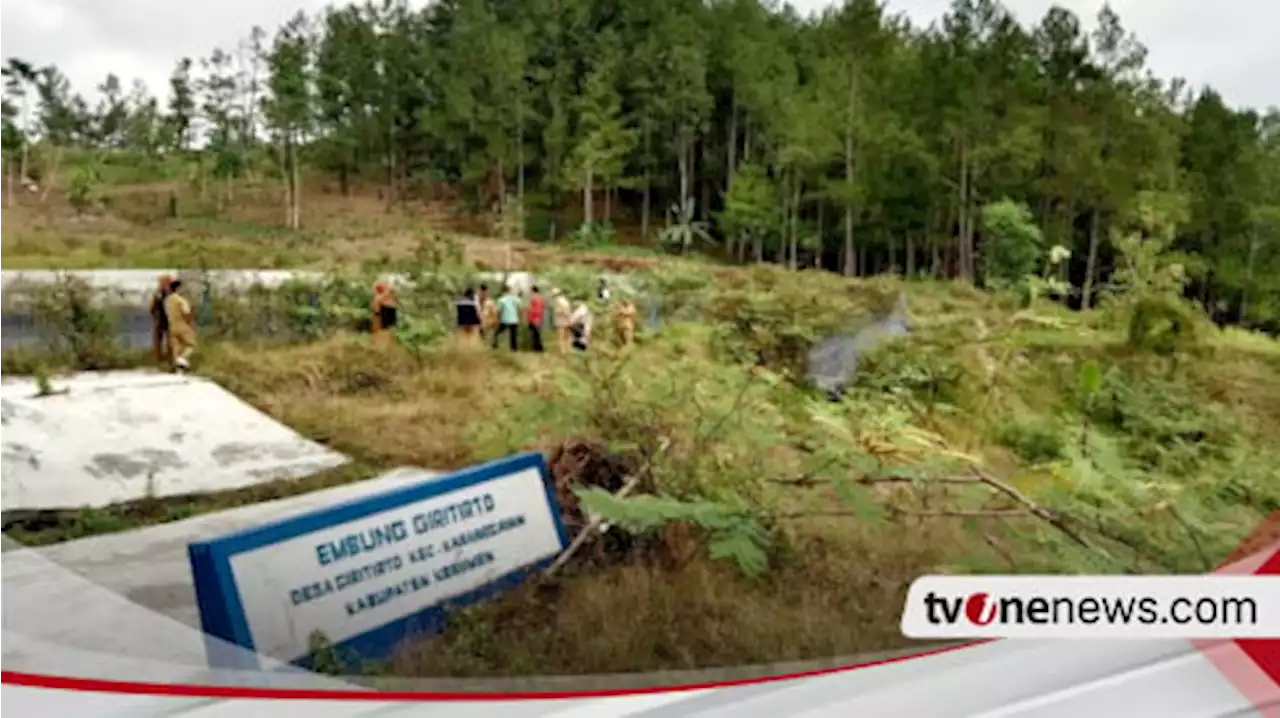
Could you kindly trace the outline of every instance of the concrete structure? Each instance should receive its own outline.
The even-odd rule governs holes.
[[[108,534],[41,548],[26,548],[6,539],[2,572],[4,636],[3,659],[6,670],[49,669],[76,653],[124,656],[136,661],[172,665],[175,670],[203,669],[207,664],[187,551],[188,543],[400,487],[437,474],[404,467],[365,481],[122,533]]]
[[[130,270],[0,270],[0,293],[8,293],[23,284],[47,284],[55,282],[62,276],[76,276],[100,291],[116,293],[122,297],[144,303],[146,298],[154,289],[158,276],[164,273],[193,279],[195,274],[190,270],[166,269]],[[274,287],[292,279],[317,280],[325,276],[321,272],[297,270],[209,270],[210,284],[219,287],[237,289],[258,285]],[[527,272],[511,272],[504,276],[515,289],[526,290],[534,283],[535,276]],[[476,278],[498,284],[504,279],[502,272],[479,272]],[[600,273],[613,286],[623,287],[626,283],[625,275]],[[385,276],[391,283],[405,283],[410,280],[406,275],[390,274]],[[495,292],[500,288],[492,285]]]
[[[31,377],[4,377],[0,382],[0,420],[3,424],[2,503],[4,510],[98,507],[141,499],[223,491],[285,478],[298,478],[346,463],[346,457],[298,435],[210,381],[187,376],[133,371],[82,374],[52,380],[55,395],[38,396],[37,384]]]

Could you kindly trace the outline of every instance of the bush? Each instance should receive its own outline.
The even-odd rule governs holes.
[[[1066,445],[1060,429],[1047,419],[1031,422],[1021,422],[1013,421],[1002,424],[997,431],[997,441],[1010,449],[1027,463],[1038,464],[1061,459],[1065,454]]]

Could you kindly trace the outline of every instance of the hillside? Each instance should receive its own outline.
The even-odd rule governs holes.
[[[201,511],[361,478],[375,469],[407,464],[447,470],[530,448],[545,451],[563,482],[614,488],[633,471],[643,475],[642,495],[624,502],[589,492],[578,499],[630,529],[589,551],[555,581],[458,614],[444,637],[409,641],[388,671],[404,675],[493,675],[674,669],[832,656],[901,646],[897,623],[906,587],[916,575],[933,572],[1201,572],[1220,562],[1280,501],[1280,342],[1198,318],[1180,331],[1158,321],[1135,335],[1133,317],[1176,296],[1160,282],[1167,264],[1136,262],[1133,282],[1111,288],[1102,309],[1079,313],[1048,297],[979,291],[963,283],[883,277],[863,280],[769,266],[738,268],[662,255],[624,261],[648,318],[631,350],[614,349],[606,311],[592,352],[565,357],[459,347],[451,336],[449,301],[479,270],[473,251],[494,244],[443,226],[421,228],[414,252],[332,270],[326,283],[212,296],[196,369],[303,434],[356,458],[358,466],[305,482],[240,493],[42,517],[7,526],[9,535],[34,544],[179,518]],[[843,401],[833,402],[803,381],[806,352],[815,342],[893,304],[905,296],[912,330],[867,354]],[[80,290],[71,285],[44,291],[42,323],[77,340],[58,351],[5,350],[5,372],[136,364],[147,360],[116,347],[108,310],[96,309],[104,320],[72,323],[64,309]],[[415,277],[399,294],[406,320],[397,345],[378,351],[360,331],[373,275],[395,270]],[[548,284],[585,297],[602,266],[620,260],[561,248],[535,248],[520,256]],[[117,265],[126,266],[157,237],[183,238],[179,227],[136,226],[108,216],[88,221],[53,217],[42,231],[57,237],[67,222],[124,243]],[[262,247],[267,239],[222,223],[209,247]],[[322,234],[309,245],[318,255],[330,246]],[[358,236],[379,240],[374,222]]]
[[[6,520],[6,534],[33,545],[116,531],[363,478],[397,464],[449,470],[529,448],[547,454],[572,520],[591,510],[616,526],[554,579],[457,614],[444,636],[408,640],[393,665],[362,668],[406,675],[502,675],[664,670],[831,656],[902,647],[898,621],[909,581],[933,572],[1198,573],[1216,566],[1280,501],[1280,116],[1150,73],[1143,45],[1104,7],[1092,32],[1062,7],[1026,27],[994,0],[956,1],[934,26],[913,26],[873,0],[850,0],[815,16],[756,0],[458,2],[335,6],[176,64],[164,107],[144,87],[126,97],[113,74],[95,103],[69,86],[58,69],[6,59],[3,269],[180,269],[201,325],[195,369],[307,437],[354,458],[351,468],[243,492]],[[626,274],[643,318],[635,347],[615,347],[610,307],[596,302],[598,340],[584,356],[467,349],[455,340],[451,302],[485,272],[519,271],[586,301],[601,272]],[[72,280],[5,297],[6,318],[26,311],[41,341],[4,347],[4,372],[36,374],[150,365],[150,358],[122,343],[117,309]],[[810,350],[904,306],[909,330],[859,355],[856,376],[837,397],[808,381]],[[368,337],[371,282],[403,275],[397,342],[378,349]],[[237,291],[203,281],[213,269],[317,269],[324,278]],[[631,476],[640,490],[624,500],[610,494]]]

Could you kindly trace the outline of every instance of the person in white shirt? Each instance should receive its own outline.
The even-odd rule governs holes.
[[[586,302],[579,302],[570,317],[570,324],[573,334],[573,347],[579,351],[585,351],[590,340],[593,318],[590,310]]]

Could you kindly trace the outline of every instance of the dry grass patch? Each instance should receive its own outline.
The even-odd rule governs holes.
[[[907,587],[916,576],[935,570],[942,547],[955,537],[953,526],[896,527],[879,534],[845,526],[808,528],[768,576],[748,579],[728,565],[697,558],[675,569],[638,561],[569,576],[553,585],[530,585],[490,603],[455,613],[445,634],[407,641],[394,660],[390,672],[400,676],[459,676],[475,677],[663,671],[825,658],[910,645],[897,628]]]
[[[474,423],[484,421],[514,397],[533,389],[553,358],[461,346],[453,341],[416,353],[397,346],[375,347],[367,336],[339,335],[317,343],[274,349],[238,344],[215,346],[204,359],[200,370],[255,406],[303,434],[359,459],[385,464],[413,465],[433,469],[455,469],[481,460],[471,437]]]

